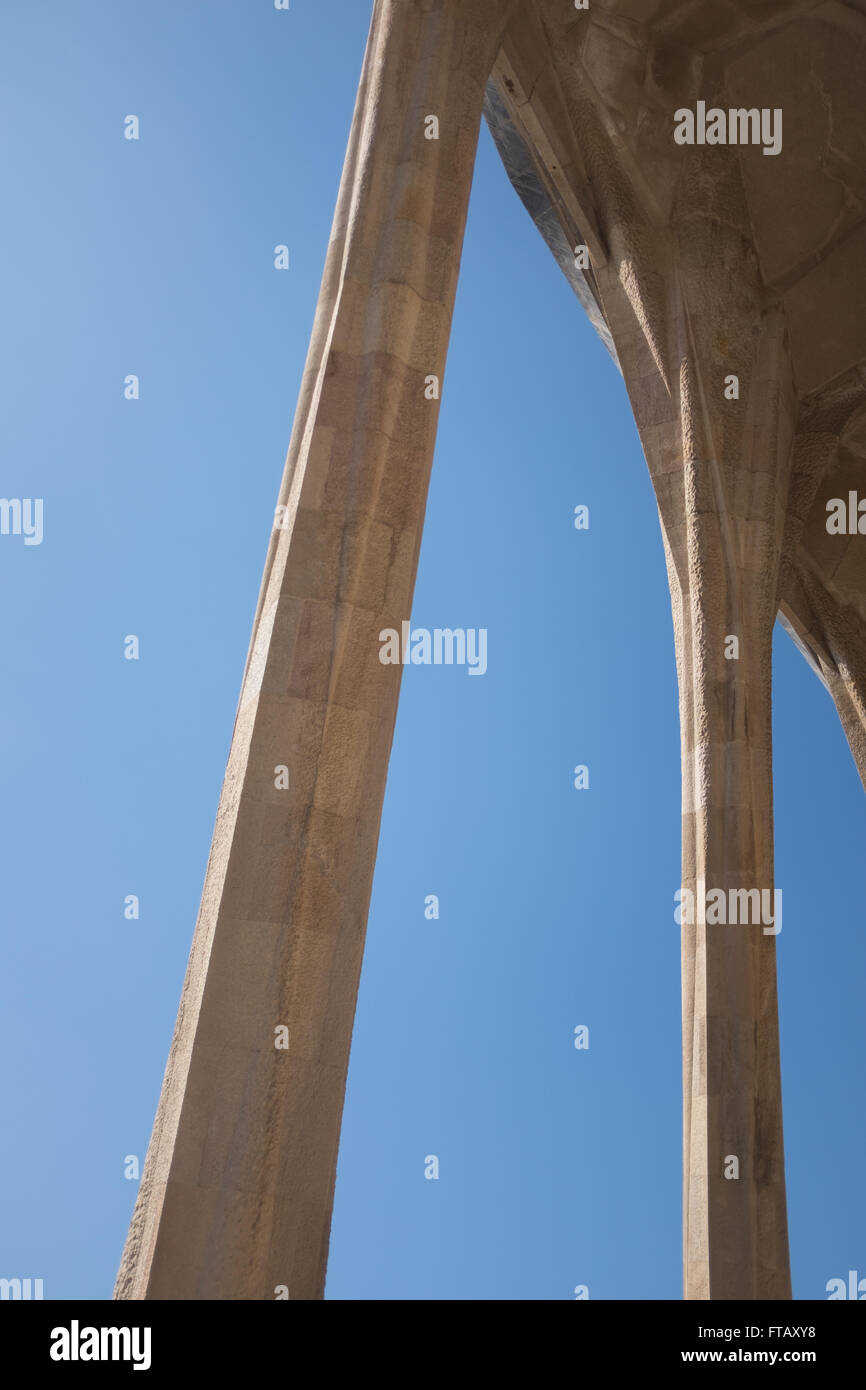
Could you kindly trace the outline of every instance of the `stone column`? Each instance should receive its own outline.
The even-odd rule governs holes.
[[[397,628],[410,614],[438,411],[433,376],[442,379],[486,81],[511,0],[377,0],[300,399],[245,672],[202,901],[156,1120],[114,1296],[123,1299],[273,1299],[282,1286],[294,1300],[323,1297],[341,1113],[388,759],[396,713],[401,667],[379,663],[381,628]]]
[[[736,226],[725,230],[712,209],[734,203],[734,183],[717,172],[709,207],[701,208],[694,188],[690,213],[683,207],[671,281],[670,360],[675,421],[649,442],[648,453],[659,500],[672,600],[680,698],[684,909],[682,931],[684,1135],[684,1294],[688,1299],[790,1299],[775,957],[776,935],[785,915],[777,915],[773,858],[771,662],[791,468],[795,400],[781,312],[761,291],[753,259]]]
[[[611,257],[597,278],[656,491],[672,600],[680,705],[682,776],[682,983],[684,1128],[684,1294],[687,1299],[773,1299],[790,1297],[775,962],[771,720],[772,632],[779,604],[797,403],[782,311],[760,280],[736,159],[721,151],[685,153],[667,226],[655,229],[633,216],[634,198],[613,185],[601,217]],[[672,893],[669,928],[676,931]]]
[[[774,934],[784,917],[777,917],[773,863],[771,658],[784,497],[784,474],[778,478],[772,378],[758,379],[748,393],[752,415],[767,419],[767,431],[756,417],[744,442],[748,457],[733,471],[713,451],[683,461],[683,534],[686,568],[669,561],[680,699],[682,777],[683,889],[693,895],[694,910],[682,926],[684,1136],[684,1292],[686,1298],[739,1299],[790,1298],[788,1260]],[[705,374],[683,363],[683,409],[687,420],[697,403],[692,389]],[[762,392],[770,398],[770,409],[761,410]]]

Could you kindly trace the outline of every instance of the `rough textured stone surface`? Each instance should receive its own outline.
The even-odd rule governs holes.
[[[657,497],[670,583],[679,684],[683,786],[683,887],[772,890],[771,638],[778,614],[832,695],[866,781],[866,568],[862,537],[827,534],[826,501],[858,487],[866,457],[864,7],[860,0],[593,0],[587,11],[556,0],[377,0],[315,326],[281,496],[291,523],[272,538],[177,1030],[117,1289],[120,1298],[271,1298],[282,1283],[296,1299],[322,1296],[341,1107],[400,668],[379,665],[377,631],[409,616],[438,407],[423,395],[426,374],[442,375],[482,102],[514,184],[623,372]],[[790,1298],[774,941],[760,926],[683,926],[684,1260],[686,1298]],[[676,145],[673,112],[697,104],[783,110],[782,152],[766,157],[760,145]],[[588,269],[569,267],[567,248],[588,247]],[[423,117],[440,115],[440,141],[424,140]],[[291,791],[274,789],[274,765],[291,768]],[[289,1027],[289,1051],[274,1050],[273,1027]],[[739,398],[725,398],[725,377],[738,376]],[[739,1179],[724,1178],[727,1156],[738,1157]],[[728,637],[739,639],[739,659],[725,658]]]

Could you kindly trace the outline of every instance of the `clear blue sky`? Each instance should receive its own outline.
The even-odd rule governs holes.
[[[2,870],[0,1276],[43,1277],[46,1297],[109,1296],[135,1195],[123,1158],[146,1151],[193,929],[262,568],[314,310],[369,19],[368,0],[297,0],[282,14],[267,0],[7,0],[2,18],[2,440],[0,495],[44,498],[44,543],[0,536],[0,725]],[[461,668],[407,667],[389,776],[343,1123],[327,1294],[333,1298],[569,1299],[583,1282],[593,1298],[680,1298],[680,979],[673,897],[680,875],[679,745],[672,626],[656,507],[623,384],[508,182],[486,130],[482,130],[413,615],[415,625],[488,628],[488,674],[473,680]],[[827,1279],[866,1269],[862,1028],[865,798],[830,699],[783,632],[777,632],[775,725],[777,878],[785,906],[779,950],[787,1167],[795,1297],[822,1298]],[[574,764],[590,765],[590,790],[572,789]],[[590,531],[572,529],[575,504],[590,505]],[[273,269],[275,244],[290,245],[291,270]],[[141,661],[123,660],[123,638],[140,636]],[[140,116],[141,140],[123,139],[125,115]],[[123,379],[140,375],[141,400],[124,400]],[[123,918],[128,893],[141,896],[141,920]],[[575,1025],[590,1026],[590,1050],[573,1049]],[[424,1180],[425,1155],[440,1157],[440,1181]],[[425,920],[424,897],[439,894],[441,919]]]

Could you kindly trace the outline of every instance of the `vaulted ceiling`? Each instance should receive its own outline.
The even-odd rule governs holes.
[[[659,431],[666,398],[675,404],[683,359],[697,354],[706,392],[746,360],[783,399],[787,425],[772,447],[790,454],[789,464],[777,466],[774,487],[787,489],[777,600],[779,615],[835,698],[860,771],[866,775],[866,539],[828,534],[826,503],[866,484],[866,0],[592,0],[584,10],[562,0],[522,0],[515,9],[487,91],[486,118],[515,187],[625,377],[657,492],[667,543],[677,568],[677,517],[668,507],[673,465]],[[782,111],[782,150],[775,156],[757,145],[685,147],[674,140],[675,112],[702,102],[715,107]],[[703,411],[708,452],[743,449],[743,438],[726,425],[721,404]],[[760,367],[749,337],[771,335],[775,365]],[[587,268],[574,263],[577,246],[587,247]]]

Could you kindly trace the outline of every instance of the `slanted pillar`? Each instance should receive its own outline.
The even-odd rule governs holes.
[[[409,618],[439,406],[431,376],[442,381],[486,79],[495,56],[510,0],[377,0],[305,374],[257,612],[196,930],[156,1120],[114,1296],[123,1299],[273,1299],[283,1287],[293,1300],[323,1297],[342,1105],[387,766],[397,707],[400,667],[380,663],[379,631]]]

